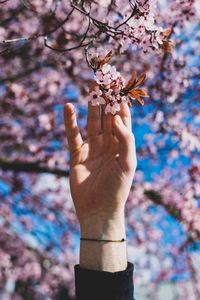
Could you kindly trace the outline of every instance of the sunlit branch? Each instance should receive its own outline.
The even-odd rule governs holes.
[[[55,32],[60,28],[68,21],[74,10],[74,8],[72,8],[72,9],[69,13],[65,18],[62,22],[61,20],[61,22],[56,19],[56,20],[58,23],[58,25],[54,28],[51,30],[47,32],[38,34],[39,35],[35,35],[28,37],[23,37],[12,39],[7,39],[3,40],[2,44],[3,43],[6,44],[13,43],[21,41],[28,41],[36,39],[40,37],[49,35]]]

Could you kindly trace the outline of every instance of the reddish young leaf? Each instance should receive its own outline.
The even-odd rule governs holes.
[[[134,71],[131,78],[126,86],[122,91],[124,92],[128,92],[129,90],[133,89],[136,81],[137,73],[138,72]]]
[[[172,54],[172,50],[174,45],[172,41],[170,40],[168,41],[163,41],[163,43],[160,47],[162,51],[163,55],[168,54]]]
[[[148,92],[142,89],[135,89],[135,90],[140,96],[145,97],[149,97],[148,93],[146,93]]]
[[[134,90],[133,90],[129,92],[129,96],[132,98],[136,99],[142,106],[144,105],[144,101],[143,101],[138,93]]]
[[[112,49],[104,58],[100,63],[100,66],[98,67],[101,67],[105,64],[109,62],[112,56]]]
[[[134,88],[142,84],[144,81],[146,77],[146,73],[142,73],[139,77],[138,80],[137,79],[135,86],[134,84]]]
[[[167,38],[171,35],[172,31],[172,29],[170,28],[168,28],[163,31],[163,35]]]

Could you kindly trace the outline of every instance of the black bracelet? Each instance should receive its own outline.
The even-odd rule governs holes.
[[[112,240],[98,239],[84,238],[80,238],[80,240],[91,241],[106,242],[124,242],[127,240],[123,238],[120,240]]]

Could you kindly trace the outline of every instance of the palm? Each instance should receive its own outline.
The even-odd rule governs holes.
[[[72,197],[75,205],[77,214],[79,218],[84,218],[86,216],[98,214],[116,210],[124,205],[129,192],[135,167],[135,157],[134,144],[129,141],[128,152],[123,154],[121,150],[121,143],[113,133],[112,128],[112,116],[105,116],[105,126],[107,123],[107,128],[101,133],[94,131],[95,127],[94,124],[90,124],[90,117],[96,108],[91,107],[89,112],[88,123],[88,139],[86,143],[81,143],[81,138],[76,136],[80,143],[78,147],[71,152],[70,186],[71,186]],[[91,122],[95,122],[93,117]]]

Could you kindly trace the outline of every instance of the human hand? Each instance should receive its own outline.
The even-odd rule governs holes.
[[[74,106],[70,103],[66,103],[64,110],[64,116],[66,131],[70,153],[70,182],[71,192],[77,214],[80,224],[82,237],[93,238],[120,239],[125,237],[124,212],[124,208],[131,186],[136,167],[136,158],[134,137],[131,130],[131,117],[129,108],[127,104],[123,104],[121,111],[115,116],[103,114],[101,118],[100,107],[96,106],[88,105],[88,121],[87,125],[88,133],[88,139],[84,143],[78,128]],[[81,243],[80,258],[80,265],[89,269],[111,271],[120,271],[126,268],[127,262],[126,245],[123,243],[117,243],[113,249],[113,245],[98,245],[87,243]]]
[[[80,222],[84,221],[96,216],[111,216],[115,213],[119,212],[123,209],[129,193],[136,167],[136,160],[134,136],[131,131],[131,121],[130,110],[127,104],[123,104],[121,111],[115,116],[103,114],[102,120],[100,114],[100,107],[89,104],[88,109],[88,122],[87,126],[88,132],[88,139],[84,143],[78,129],[74,106],[70,103],[65,104],[64,114],[65,124],[70,153],[70,183],[72,196],[76,210],[77,216]]]

